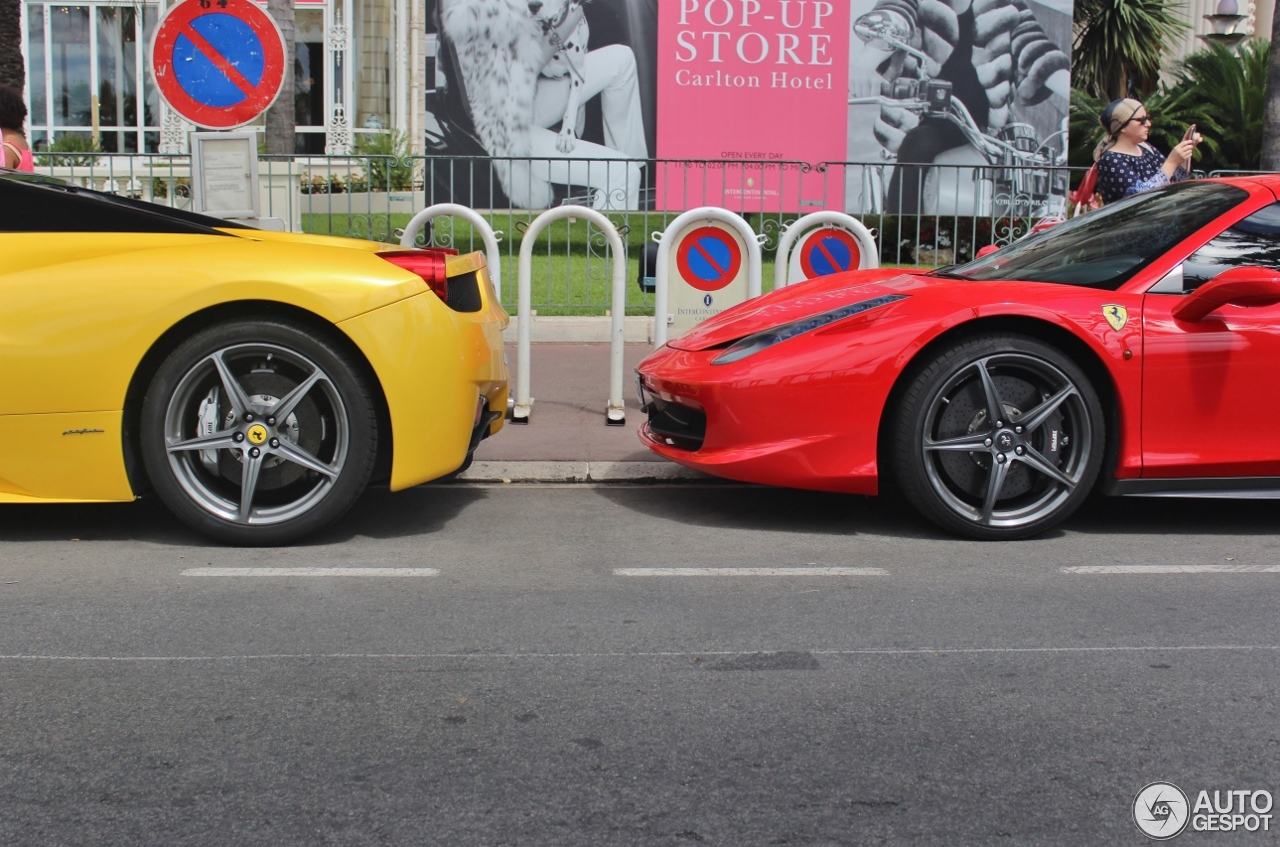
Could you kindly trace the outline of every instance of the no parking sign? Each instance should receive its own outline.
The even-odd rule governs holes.
[[[170,8],[157,25],[151,48],[152,71],[160,94],[175,112],[198,126],[214,129],[231,129],[251,122],[274,102],[284,78],[286,51],[283,36],[271,16],[248,0],[186,0]]]
[[[676,236],[671,254],[669,301],[671,320],[668,331],[674,336],[686,332],[702,321],[747,299],[747,278],[744,258],[746,247],[737,231],[717,220],[687,228]]]
[[[709,292],[715,292],[730,284],[737,276],[741,267],[743,252],[734,233],[714,226],[704,226],[692,230],[680,241],[676,249],[676,260],[681,279],[698,290]]]
[[[828,225],[816,228],[803,238],[798,246],[791,251],[788,267],[787,283],[792,284],[806,280],[862,268],[867,266],[865,261],[866,251],[858,236],[841,226]]]

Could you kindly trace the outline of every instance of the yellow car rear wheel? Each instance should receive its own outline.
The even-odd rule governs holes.
[[[193,528],[224,543],[263,546],[289,543],[331,523],[348,510],[366,487],[377,455],[376,406],[362,372],[345,351],[309,327],[278,319],[234,321],[203,330],[178,347],[159,368],[143,401],[141,428],[142,454],[150,481],[169,508]]]

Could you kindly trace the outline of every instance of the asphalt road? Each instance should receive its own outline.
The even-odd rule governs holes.
[[[1017,543],[959,542],[877,500],[740,487],[431,487],[366,497],[348,519],[311,545],[282,550],[213,548],[183,529],[158,505],[0,508],[0,845],[34,845],[1119,845],[1148,843],[1130,816],[1135,794],[1147,783],[1167,779],[1186,791],[1279,790],[1280,572],[1256,572],[1277,564],[1276,503],[1100,500],[1049,537]],[[431,568],[433,576],[200,576],[192,568]],[[1182,833],[1174,844],[1280,844],[1275,828],[1268,832]],[[1228,573],[1080,573],[1063,568],[1175,566],[1233,566]],[[705,576],[619,575],[618,569],[717,568]],[[816,576],[723,575],[726,568],[803,568]]]

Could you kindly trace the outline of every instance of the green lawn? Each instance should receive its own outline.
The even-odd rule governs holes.
[[[533,252],[532,281],[532,306],[539,315],[602,315],[611,308],[610,295],[612,268],[602,232],[584,222],[555,221],[543,230]],[[653,294],[643,294],[637,283],[641,245],[650,239],[649,232],[662,229],[668,220],[676,216],[651,213],[629,213],[610,218],[630,227],[622,234],[628,253],[626,312],[629,316],[653,314]],[[340,214],[302,215],[303,230],[310,233],[398,241],[395,231],[408,225],[410,214],[377,214],[361,218]],[[522,229],[535,215],[499,213],[489,216],[495,232],[501,232],[503,305],[514,315],[516,308],[516,273]],[[455,247],[464,252],[484,249],[483,241],[464,220],[438,219],[435,233],[437,245]],[[763,292],[771,291],[775,264],[772,250],[763,255]],[[773,223],[778,216],[766,216],[766,227]],[[588,252],[589,238],[593,246]]]
[[[602,232],[584,222],[554,221],[541,232],[533,253],[532,278],[532,305],[539,315],[603,315],[611,306],[612,265]],[[354,237],[373,237],[378,240],[397,241],[394,231],[406,227],[411,215],[395,214],[353,218],[344,214],[324,215],[303,215],[303,230],[310,233]],[[618,216],[632,225],[623,235],[629,257],[627,270],[626,313],[632,315],[653,314],[653,295],[642,293],[637,282],[641,246],[647,238],[645,229],[661,229],[665,223],[661,214]],[[523,227],[534,215],[496,214],[489,217],[496,232],[501,232],[503,304],[514,314],[516,307],[516,273]],[[467,222],[455,219],[437,221],[436,244],[467,251],[484,249],[483,241]],[[764,291],[772,289],[773,257],[764,262]],[[587,246],[589,238],[593,245],[589,253]]]

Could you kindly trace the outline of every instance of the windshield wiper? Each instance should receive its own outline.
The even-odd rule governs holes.
[[[957,264],[952,264],[929,272],[925,275],[948,279],[965,280],[969,280],[970,278],[961,274],[950,272],[951,267],[952,269],[961,266]]]

